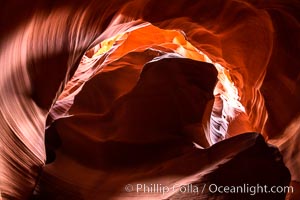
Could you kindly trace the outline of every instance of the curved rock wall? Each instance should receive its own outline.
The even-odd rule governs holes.
[[[227,70],[236,88],[254,131],[262,133],[265,139],[280,149],[295,185],[299,184],[298,136],[299,132],[299,47],[299,1],[285,1],[196,1],[179,0],[175,2],[138,0],[130,1],[77,1],[4,2],[1,8],[0,31],[0,71],[1,179],[0,191],[3,199],[27,199],[35,193],[43,199],[54,190],[58,194],[49,199],[56,199],[63,191],[52,186],[57,183],[73,198],[75,193],[79,199],[102,198],[95,194],[99,186],[111,187],[120,180],[120,185],[107,193],[107,197],[119,196],[119,187],[128,182],[141,179],[141,173],[137,173],[136,177],[124,176],[130,172],[125,170],[114,177],[109,168],[126,169],[125,155],[133,151],[140,151],[139,158],[145,153],[150,160],[147,164],[142,158],[128,164],[139,166],[139,170],[151,174],[150,166],[157,166],[158,161],[165,164],[167,174],[174,169],[176,180],[186,176],[193,176],[210,168],[193,168],[191,163],[197,163],[196,156],[187,161],[186,155],[194,154],[191,140],[203,147],[209,147],[202,125],[208,121],[217,73],[212,71],[213,66],[199,61],[210,61],[221,65]],[[187,67],[177,67],[173,59],[165,63],[154,58],[164,55],[197,59],[197,66],[211,66],[209,72]],[[167,159],[183,156],[174,162],[187,162],[184,173],[168,164]],[[239,154],[244,150],[225,140],[222,147]],[[227,160],[229,155],[212,150],[212,155],[222,155],[214,161]],[[262,153],[253,163],[276,158]],[[289,178],[279,160],[278,167],[285,176],[285,184]],[[144,63],[150,62],[165,67],[149,68]],[[244,159],[238,156],[229,161],[234,163]],[[237,136],[235,142],[243,142],[243,136]],[[191,61],[186,61],[181,66],[189,66]],[[153,152],[162,157],[150,157]],[[200,155],[207,156],[207,151],[201,151]],[[108,177],[111,182],[100,182]],[[245,141],[255,141],[255,136]],[[211,74],[212,79],[202,74]],[[124,150],[124,154],[113,154]],[[105,158],[112,153],[112,159]],[[253,174],[260,174],[256,168]],[[95,160],[98,154],[103,156]],[[104,169],[96,171],[104,165]]]

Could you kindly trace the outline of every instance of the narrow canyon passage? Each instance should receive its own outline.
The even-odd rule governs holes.
[[[0,190],[2,199],[192,199],[240,199],[252,197],[256,199],[299,199],[300,181],[299,167],[300,101],[300,70],[299,65],[300,35],[300,4],[297,0],[279,1],[253,1],[231,0],[195,1],[179,0],[175,2],[151,0],[114,1],[44,1],[23,3],[18,1],[5,2],[1,8],[0,31],[0,123],[1,129]],[[242,185],[293,186],[293,192],[229,193],[212,192],[208,187],[199,192],[182,192],[178,186],[190,185],[200,189],[205,185],[238,186]],[[152,192],[125,191],[128,184],[132,186],[157,184],[174,190],[164,193],[160,191]]]

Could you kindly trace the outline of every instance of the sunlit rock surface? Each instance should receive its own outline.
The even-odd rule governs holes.
[[[278,147],[291,174],[291,181],[297,191],[290,198],[298,199],[299,192],[299,123],[299,52],[300,48],[299,1],[201,1],[197,2],[180,0],[175,2],[138,0],[130,1],[77,1],[33,1],[29,2],[11,1],[2,3],[0,10],[0,121],[1,131],[0,190],[2,199],[56,198],[87,199],[130,198],[136,193],[124,193],[124,185],[133,182],[147,182],[149,177],[154,177],[154,182],[169,184],[177,181],[181,183],[198,183],[228,180],[214,178],[223,174],[232,178],[232,184],[239,184],[236,180],[244,179],[254,183],[262,181],[272,185],[287,185],[290,178],[276,149],[267,146],[260,135],[247,134],[224,140],[232,135],[230,130],[252,130],[262,134],[266,141]],[[250,126],[232,127],[238,114],[243,111],[239,103],[244,107]],[[275,196],[262,196],[257,199],[284,199],[284,194]],[[175,192],[170,198],[186,198]],[[230,199],[231,196],[222,195],[214,198]],[[162,199],[158,195],[144,198]],[[209,149],[196,149],[195,145],[200,146]],[[230,84],[226,86],[225,76]],[[236,87],[238,93],[232,93]],[[233,98],[238,94],[240,99]]]

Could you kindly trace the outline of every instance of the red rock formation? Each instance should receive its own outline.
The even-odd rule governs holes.
[[[247,182],[251,184],[286,185],[290,178],[277,150],[267,145],[261,136],[251,133],[225,139],[234,135],[251,131],[262,133],[266,141],[278,147],[291,174],[291,180],[296,192],[289,195],[291,199],[299,198],[299,98],[299,12],[300,6],[298,1],[246,1],[234,0],[192,1],[180,0],[175,2],[138,0],[130,1],[44,1],[35,2],[6,2],[1,6],[0,31],[0,122],[1,130],[0,199],[56,199],[60,198],[81,199],[130,198],[138,193],[124,193],[124,186],[129,183],[150,183],[149,178],[154,182],[170,185],[174,183],[200,185],[204,183],[213,183],[237,185]],[[223,194],[212,194],[207,191],[197,197],[223,199],[244,198],[248,195],[235,196]],[[274,195],[256,195],[257,199],[284,199],[285,193]],[[171,199],[194,197],[176,192],[167,194]],[[143,193],[140,197],[160,199],[167,197]],[[217,72],[212,65],[202,61],[213,63],[218,71],[219,81],[215,89]],[[207,149],[195,149],[194,143]]]

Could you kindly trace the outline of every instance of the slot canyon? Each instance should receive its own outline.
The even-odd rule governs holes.
[[[294,0],[164,0],[32,0],[28,1],[12,0],[1,3],[0,12],[0,162],[0,200],[58,200],[155,199],[278,200],[300,200],[300,0]],[[231,191],[224,191],[227,186]]]

